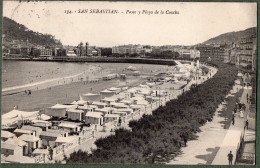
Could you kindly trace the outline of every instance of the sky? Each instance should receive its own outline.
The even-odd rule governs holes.
[[[106,47],[110,47],[118,45],[131,44],[154,45],[192,45],[200,43],[224,33],[243,30],[248,28],[257,26],[257,7],[256,3],[208,3],[174,2],[81,2],[69,1],[43,2],[31,2],[3,1],[3,15],[14,20],[32,30],[40,33],[53,35],[65,45],[77,45],[81,42],[85,43],[88,42],[91,46]],[[117,14],[101,13],[89,13],[92,9],[103,9],[118,10]],[[167,9],[169,11],[176,11],[180,14],[166,14]],[[84,10],[88,10],[88,13],[78,13],[78,10]],[[154,14],[142,13],[143,10],[151,11]],[[74,13],[68,14],[64,13],[67,9]],[[159,13],[155,14],[156,9]],[[141,14],[137,13],[141,10]],[[130,14],[127,10],[132,12]],[[133,11],[136,11],[135,15]],[[163,14],[160,13],[163,10]]]

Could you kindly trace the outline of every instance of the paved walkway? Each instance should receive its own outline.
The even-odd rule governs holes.
[[[240,131],[241,125],[240,119],[236,116],[236,122],[235,126],[231,125],[229,130],[223,128],[223,123],[225,122],[225,118],[219,115],[221,110],[223,109],[223,105],[220,105],[216,111],[212,121],[207,123],[200,128],[201,132],[197,134],[198,138],[195,140],[188,141],[187,146],[181,149],[182,154],[178,156],[166,164],[176,164],[187,165],[204,164],[208,165],[210,164],[217,163],[214,158],[219,157],[224,159],[218,161],[222,164],[228,163],[227,160],[227,154],[223,147],[228,145],[224,142],[233,137],[229,135],[238,135],[238,140],[242,132],[236,132],[235,128],[239,128]],[[243,87],[235,86],[231,92],[239,91]],[[241,100],[244,101],[244,96],[248,93],[244,91]],[[235,142],[235,146],[237,146],[238,142]]]
[[[249,109],[249,105],[247,102],[247,94],[251,95],[252,90],[246,87],[244,87],[244,90],[240,100],[240,102],[245,104],[246,105],[246,109],[243,118],[240,117],[238,113],[236,117],[235,118],[235,123],[234,125],[230,125],[229,129],[225,137],[215,158],[212,163],[212,165],[228,165],[228,160],[227,156],[230,151],[232,151],[234,157],[233,158],[233,162],[235,161],[236,157],[236,152],[238,149],[240,141],[241,136],[244,134],[244,129],[247,113]]]

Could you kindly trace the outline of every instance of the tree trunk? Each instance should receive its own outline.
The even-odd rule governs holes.
[[[151,162],[151,164],[154,164],[155,163],[155,159],[157,155],[155,154],[153,154]]]

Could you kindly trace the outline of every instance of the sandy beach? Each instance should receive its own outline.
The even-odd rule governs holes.
[[[108,81],[101,80],[96,82],[91,81],[91,79],[98,78],[105,74],[112,73],[130,73],[125,70],[125,68],[132,64],[104,64],[93,64],[90,69],[89,73],[84,73],[90,77],[83,80],[80,80],[79,76],[74,76],[74,81],[71,81],[71,78],[60,78],[46,82],[39,82],[38,89],[33,89],[31,95],[28,95],[24,92],[26,85],[29,85],[29,88],[34,88],[29,84],[27,84],[23,86],[17,87],[17,90],[12,90],[2,93],[3,95],[18,91],[22,92],[18,94],[2,96],[2,114],[3,114],[12,110],[14,106],[18,106],[19,110],[31,111],[40,110],[49,107],[58,103],[70,103],[78,99],[81,94],[85,94],[90,92],[97,93],[110,87],[127,86],[131,87],[139,84],[146,81],[145,76],[161,71],[166,71],[169,66],[161,65],[149,65],[139,64],[135,65],[137,69],[141,71],[141,76],[134,76],[128,75],[126,82],[119,79],[116,79]],[[66,79],[66,82],[62,82]]]

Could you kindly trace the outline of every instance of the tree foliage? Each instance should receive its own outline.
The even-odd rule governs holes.
[[[11,19],[6,17],[3,17],[3,33],[5,36],[5,40],[11,42],[9,41],[16,40],[23,40],[24,42],[27,40],[29,40],[29,42],[35,45],[50,46],[61,45],[61,43],[60,41],[55,39],[55,37],[49,34],[43,34],[36,32],[34,32],[30,30],[23,25],[18,23]]]

